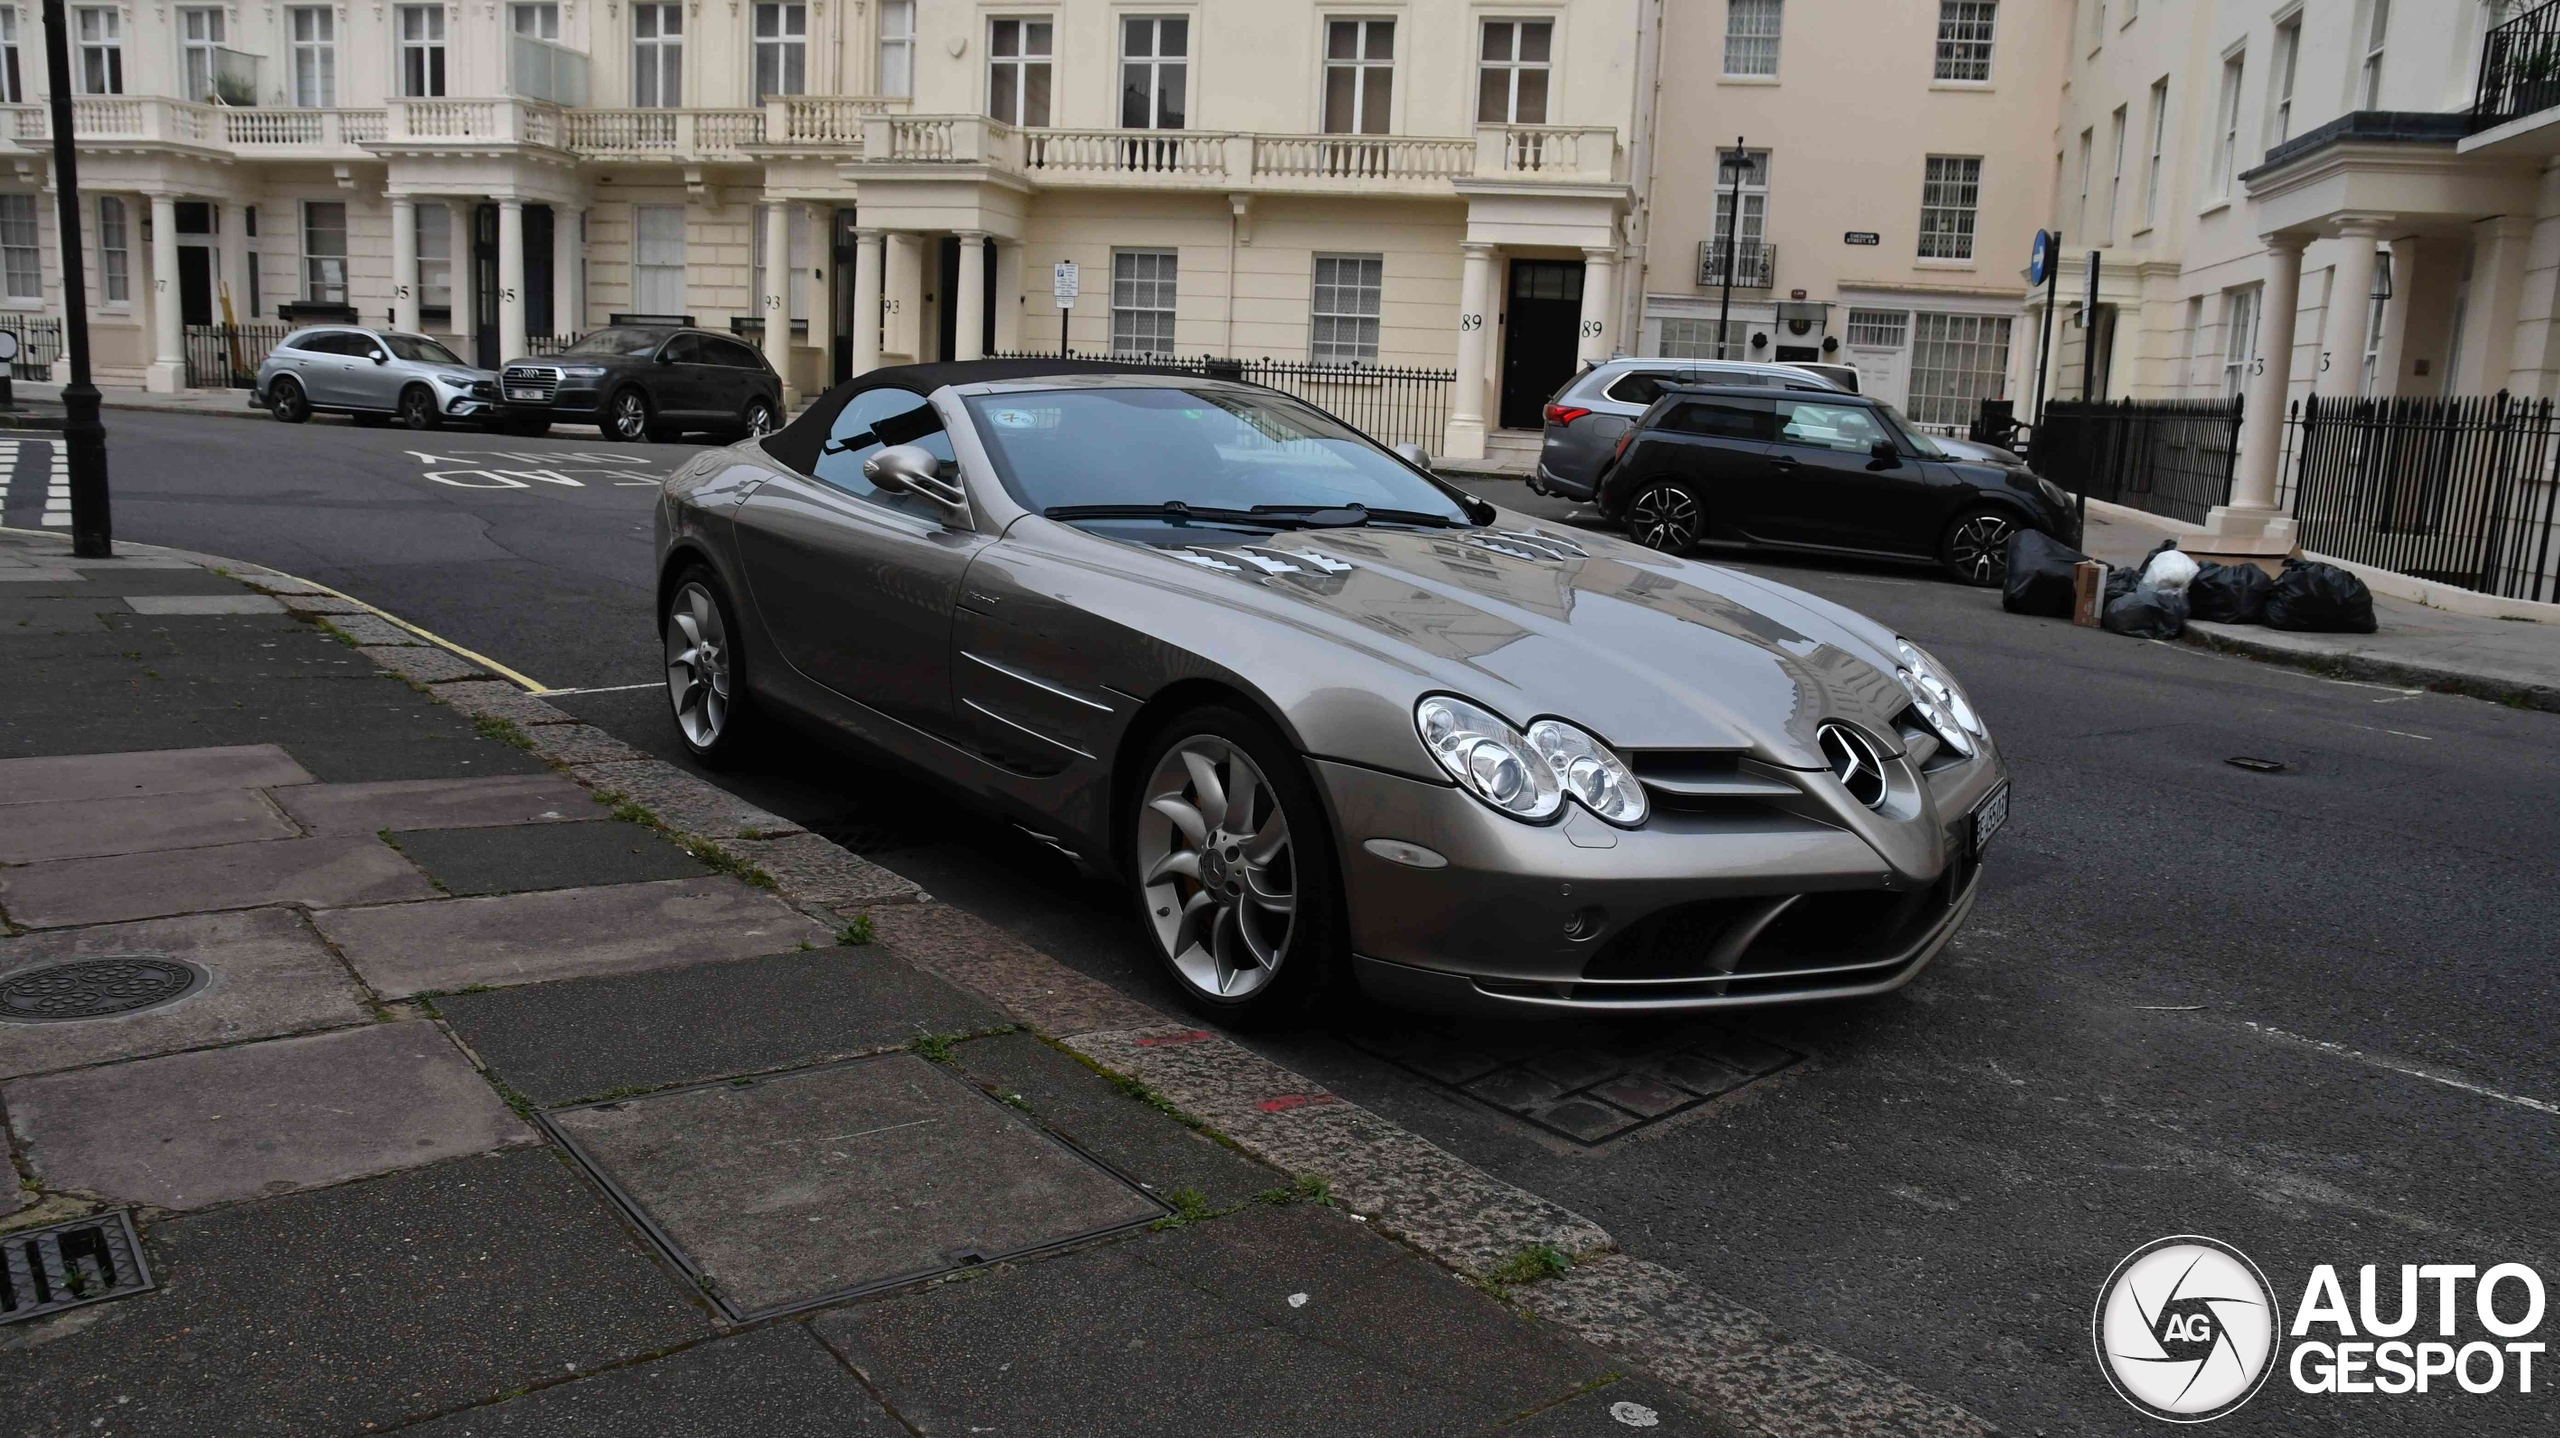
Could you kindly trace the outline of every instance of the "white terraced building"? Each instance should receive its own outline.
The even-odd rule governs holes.
[[[505,4],[72,4],[75,110],[94,351],[101,382],[185,385],[189,326],[352,316],[443,335],[485,364],[624,314],[678,316],[755,335],[799,395],[874,363],[1059,346],[1053,266],[1074,260],[1082,278],[1063,336],[1074,349],[1460,370],[1440,437],[1455,454],[1482,454],[1493,421],[1616,347],[1642,0],[1574,0],[1515,6],[1420,0],[1363,7],[1212,0],[1149,7],[1084,0],[996,7],[929,0],[543,1]],[[0,311],[59,316],[63,305],[37,10],[0,8],[8,114],[0,123]]]

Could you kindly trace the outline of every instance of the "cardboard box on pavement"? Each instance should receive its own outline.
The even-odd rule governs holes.
[[[2077,564],[2074,571],[2075,591],[2073,622],[2082,627],[2098,627],[2104,606],[2105,582],[2110,566],[2102,562],[2091,560]]]

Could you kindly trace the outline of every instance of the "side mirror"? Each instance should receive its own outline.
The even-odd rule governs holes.
[[[1872,460],[1888,466],[1898,465],[1900,461],[1898,448],[1891,440],[1879,439],[1871,444],[1869,452]]]
[[[882,492],[917,495],[945,511],[945,522],[953,527],[967,527],[972,520],[966,493],[958,484],[941,476],[939,459],[928,450],[918,445],[895,445],[882,448],[863,462],[864,476]]]
[[[1432,459],[1429,453],[1416,443],[1408,442],[1394,446],[1392,452],[1409,464],[1427,473],[1431,471]]]
[[[371,352],[370,359],[377,365],[386,365],[390,360],[390,355],[385,351],[377,349]]]

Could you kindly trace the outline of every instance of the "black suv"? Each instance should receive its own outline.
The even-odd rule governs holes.
[[[1703,543],[1825,551],[1937,563],[1961,581],[1988,586],[2003,582],[2008,538],[2022,526],[2073,543],[2077,530],[2068,494],[2023,465],[1960,457],[1917,431],[1888,403],[1854,394],[1774,392],[1764,388],[1685,386],[1667,390],[1624,437],[1597,483],[1596,504],[1643,545],[1676,554]]]
[[[505,414],[520,425],[542,426],[555,422],[596,424],[608,437],[625,441],[666,440],[686,432],[714,432],[730,438],[771,433],[782,423],[782,384],[758,349],[733,337],[709,331],[669,326],[619,325],[589,333],[555,356],[512,360],[503,367],[500,383]]]

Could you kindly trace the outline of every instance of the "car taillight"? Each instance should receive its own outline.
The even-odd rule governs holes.
[[[1544,419],[1548,424],[1568,425],[1592,412],[1586,408],[1561,404],[1549,404],[1544,411]]]

